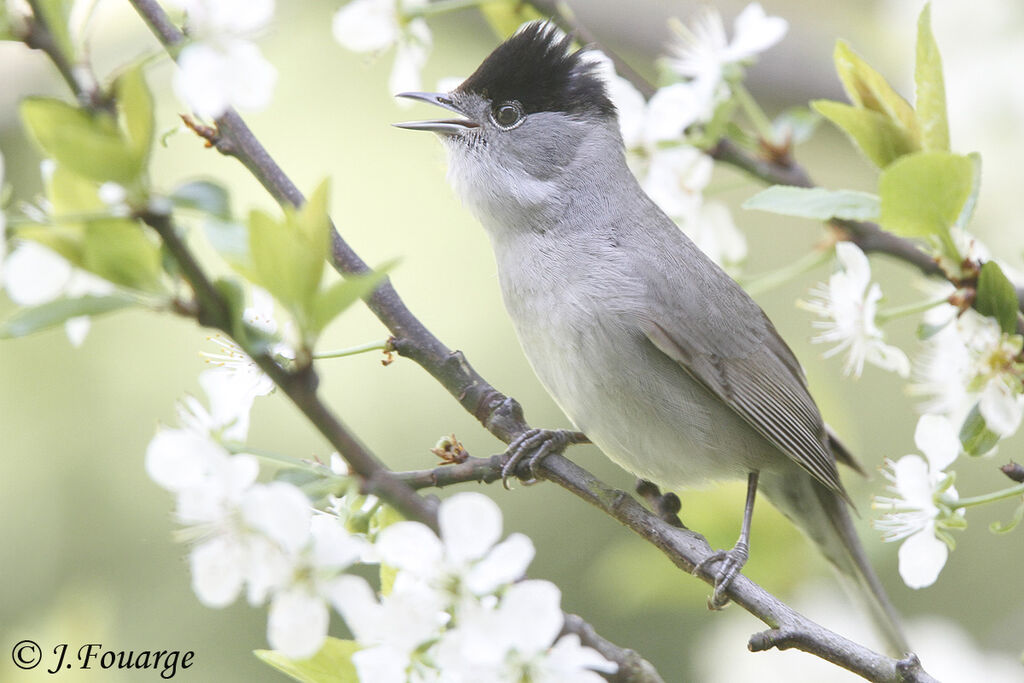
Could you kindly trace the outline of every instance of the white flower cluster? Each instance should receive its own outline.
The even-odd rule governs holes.
[[[460,493],[446,500],[439,507],[440,538],[420,522],[401,521],[367,533],[351,533],[351,522],[379,507],[375,501],[357,497],[331,498],[328,511],[316,510],[300,488],[285,482],[258,483],[259,465],[254,456],[237,452],[246,438],[250,411],[258,385],[249,374],[213,368],[199,376],[210,407],[189,396],[179,405],[179,428],[161,428],[147,448],[146,465],[150,478],[176,496],[176,518],[183,526],[182,537],[193,542],[190,557],[193,590],[204,605],[223,608],[244,593],[254,607],[269,603],[268,639],[272,647],[295,660],[313,656],[325,644],[331,609],[340,614],[361,647],[352,658],[361,680],[379,683],[418,681],[472,682],[569,681],[601,683],[599,672],[614,672],[617,667],[571,634],[562,636],[563,619],[558,588],[546,581],[520,581],[535,553],[530,539],[514,533],[501,542],[502,516],[496,504],[481,493]],[[380,597],[365,579],[345,571],[358,563],[382,563],[382,591]],[[345,470],[335,455],[330,469],[334,476],[344,476]]]
[[[713,161],[697,148],[685,142],[685,132],[692,126],[709,123],[718,109],[730,96],[730,85],[742,76],[741,66],[752,61],[757,55],[782,39],[788,27],[786,20],[767,16],[759,3],[752,3],[736,18],[734,40],[727,41],[721,17],[714,9],[706,8],[699,14],[691,30],[681,26],[679,39],[671,48],[673,56],[667,63],[674,74],[684,80],[658,89],[647,102],[632,83],[616,74],[611,60],[599,54],[597,58],[609,87],[609,93],[618,111],[621,133],[633,167],[645,191],[695,242],[712,260],[729,270],[735,270],[747,255],[746,243],[724,203],[704,200],[703,191],[711,180]]]
[[[211,118],[219,117],[230,107],[258,111],[269,104],[277,76],[276,70],[264,57],[250,38],[265,29],[273,17],[275,0],[171,0],[173,4],[186,12],[189,41],[178,57],[178,70],[175,76],[174,87],[179,97],[198,115]]]

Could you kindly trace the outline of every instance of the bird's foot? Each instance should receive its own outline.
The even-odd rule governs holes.
[[[719,610],[728,605],[729,599],[726,592],[735,578],[748,560],[749,552],[747,543],[740,541],[730,550],[721,550],[714,553],[697,564],[693,569],[694,574],[705,573],[715,578],[714,592],[708,601],[708,609]],[[711,565],[719,562],[719,566],[715,572],[708,570]]]
[[[530,478],[522,480],[524,485],[532,485],[538,482],[535,468],[542,459],[549,455],[562,452],[569,444],[588,443],[589,439],[582,433],[566,430],[529,429],[513,440],[504,454],[505,461],[502,467],[502,481],[504,488],[509,489],[508,479],[514,475],[521,462],[525,460]]]

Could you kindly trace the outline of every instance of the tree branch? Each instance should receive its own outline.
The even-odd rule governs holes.
[[[387,281],[368,298],[369,307],[394,335],[394,350],[420,364],[493,434],[506,443],[528,429],[518,402],[497,391],[475,372],[460,352],[451,352],[410,312]],[[834,662],[873,681],[932,681],[923,671],[906,679],[902,663],[844,638],[803,617],[740,574],[727,592],[730,598],[774,629],[803,634],[791,645]],[[662,550],[676,565],[689,572],[712,553],[706,541],[698,534],[673,526],[647,511],[627,493],[609,487],[561,455],[549,455],[537,467],[537,473],[601,509]],[[239,159],[279,202],[299,206],[305,199],[235,112],[230,110],[217,120],[216,149]],[[433,470],[392,475],[412,487],[432,485],[436,481],[444,485],[465,481],[492,481],[500,476],[500,458],[469,460],[460,464],[442,466]],[[153,0],[130,0],[167,48],[174,48],[183,38]],[[332,227],[332,264],[343,274],[363,273],[368,267]],[[617,647],[612,658],[628,671],[630,659],[626,651]],[[711,585],[715,580],[710,576],[700,577]]]

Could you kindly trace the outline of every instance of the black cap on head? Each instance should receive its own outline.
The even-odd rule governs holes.
[[[527,113],[543,111],[613,115],[615,110],[595,63],[586,59],[583,50],[571,51],[572,38],[564,34],[548,21],[535,21],[527,25],[495,49],[457,90],[479,94],[495,103],[517,100]]]

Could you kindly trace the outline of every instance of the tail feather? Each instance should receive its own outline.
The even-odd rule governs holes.
[[[855,529],[846,503],[834,492],[825,487],[801,470],[788,472],[783,475],[765,477],[763,472],[761,489],[774,506],[790,519],[814,542],[837,571],[851,596],[864,605],[892,655],[901,657],[910,651],[897,614],[868,561]]]

